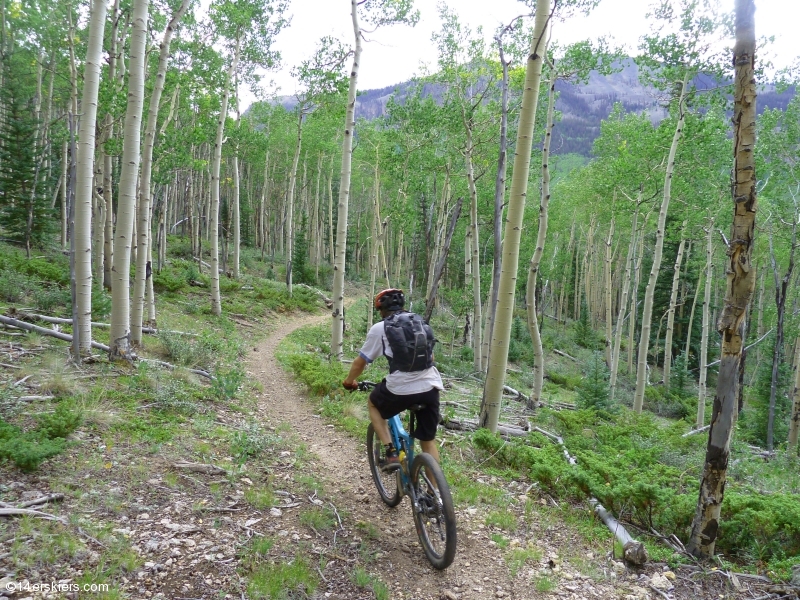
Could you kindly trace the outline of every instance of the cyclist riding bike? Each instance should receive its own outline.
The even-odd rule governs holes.
[[[346,389],[354,390],[358,388],[356,380],[368,365],[383,354],[388,359],[390,372],[371,392],[368,403],[370,420],[385,449],[385,455],[381,462],[381,470],[390,471],[399,468],[398,450],[393,446],[386,420],[416,405],[416,424],[410,433],[415,438],[419,440],[423,451],[431,455],[439,462],[440,458],[435,440],[436,430],[440,419],[439,406],[439,394],[443,387],[441,376],[433,363],[433,346],[435,342],[431,328],[418,315],[404,310],[405,299],[402,289],[387,289],[378,293],[373,301],[383,320],[373,325],[343,384]]]

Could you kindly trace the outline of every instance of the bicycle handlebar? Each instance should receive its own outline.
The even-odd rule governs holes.
[[[360,381],[362,382],[358,382],[358,390],[361,391],[367,391],[376,387],[378,384],[374,382],[368,381]]]

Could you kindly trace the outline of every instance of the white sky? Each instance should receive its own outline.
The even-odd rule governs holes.
[[[382,28],[369,37],[372,41],[364,44],[359,79],[359,90],[381,88],[405,81],[418,73],[421,62],[436,63],[436,50],[430,35],[439,28],[437,0],[415,0],[422,17],[416,27],[396,26]],[[275,81],[281,95],[293,94],[295,86],[289,72],[291,67],[310,55],[317,41],[324,35],[332,35],[352,46],[352,31],[349,0],[291,0],[292,25],[279,35],[276,45],[283,55],[283,66],[280,71],[267,74],[266,78]],[[641,35],[650,31],[645,16],[651,3],[647,0],[602,0],[598,8],[588,17],[579,15],[554,24],[553,38],[563,44],[590,38],[612,36],[617,44],[625,46],[633,53]],[[777,67],[786,66],[800,55],[800,44],[797,40],[797,27],[800,22],[800,3],[795,0],[756,0],[756,19],[757,35],[775,35],[777,40],[770,50]],[[526,11],[524,3],[514,0],[449,0],[448,4],[457,12],[461,21],[474,29],[481,24],[487,38],[491,36],[497,26]],[[250,104],[254,98],[243,95],[244,105]],[[727,3],[733,8],[733,0],[724,0],[723,5]]]

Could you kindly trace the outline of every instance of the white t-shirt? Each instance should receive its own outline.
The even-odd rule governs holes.
[[[420,371],[408,372],[396,371],[386,376],[386,387],[392,393],[399,395],[407,395],[425,392],[435,388],[440,390],[444,389],[441,377],[436,366]],[[367,335],[366,340],[359,354],[367,363],[371,363],[385,353],[389,357],[393,356],[392,350],[384,332],[384,323],[382,321],[373,325]]]

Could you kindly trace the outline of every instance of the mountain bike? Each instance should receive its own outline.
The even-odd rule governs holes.
[[[434,568],[441,570],[447,568],[453,561],[456,551],[456,522],[452,498],[448,484],[440,467],[432,456],[423,452],[415,455],[414,440],[405,429],[399,415],[387,420],[392,441],[399,454],[400,468],[392,472],[384,472],[379,465],[384,448],[372,425],[368,427],[366,440],[370,471],[380,496],[384,503],[391,507],[399,505],[404,495],[410,498],[413,518],[418,536],[426,556]],[[358,390],[367,391],[377,386],[372,381],[358,382]],[[415,405],[409,408],[412,415],[423,406]]]

